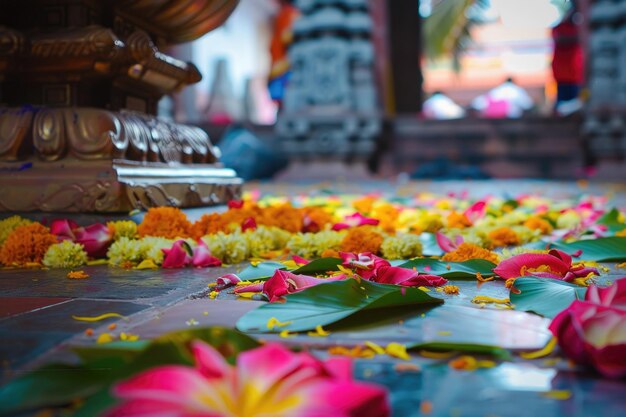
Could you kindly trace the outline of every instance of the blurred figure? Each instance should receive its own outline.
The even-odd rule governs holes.
[[[293,34],[292,30],[293,24],[299,15],[299,10],[292,4],[293,0],[279,0],[279,9],[275,19],[273,35],[270,46],[271,64],[269,79],[269,88],[270,96],[280,110],[286,85],[290,74],[290,66],[288,58],[288,48],[293,39]]]
[[[474,109],[483,117],[490,118],[519,118],[527,111],[533,108],[534,104],[532,99],[524,89],[516,84],[510,76],[505,82],[494,88],[484,94],[477,97],[472,101],[471,106]]]
[[[460,118],[465,116],[465,110],[446,95],[439,91],[435,91],[428,99],[424,101],[422,108],[422,113],[425,118],[430,119],[443,120]]]
[[[575,1],[560,22],[552,30],[552,35],[554,42],[554,52],[553,56],[552,67],[554,78],[557,84],[557,97],[555,105],[555,111],[559,114],[565,115],[570,114],[582,107],[582,102],[578,99],[581,86],[584,81],[584,54],[579,35],[579,22],[577,18],[576,4]]]

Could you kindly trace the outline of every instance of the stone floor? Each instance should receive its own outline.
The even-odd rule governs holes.
[[[66,346],[93,344],[97,335],[107,330],[111,323],[117,323],[114,333],[131,332],[145,339],[173,330],[186,328],[194,321],[199,326],[219,325],[232,327],[243,314],[259,305],[259,301],[239,300],[232,294],[222,293],[216,300],[205,297],[207,286],[220,275],[242,269],[242,265],[227,268],[130,271],[102,266],[84,268],[91,278],[83,280],[67,280],[64,271],[0,269],[0,354],[5,382],[51,360],[75,360]],[[401,365],[403,361],[382,356],[367,360],[357,360],[355,373],[358,378],[380,383],[389,387],[395,416],[543,416],[581,416],[589,417],[626,415],[626,382],[606,380],[591,374],[575,372],[565,360],[554,361],[513,359],[499,363],[497,367],[469,372],[452,370],[445,359],[431,359],[414,354],[411,362],[417,366],[410,369]],[[280,340],[285,343],[307,347],[320,356],[325,356],[327,347],[339,344],[354,345],[367,340],[382,344],[392,341],[411,343],[439,341],[490,344],[502,346],[515,351],[540,349],[550,337],[545,319],[527,313],[489,308],[479,309],[469,301],[477,294],[506,297],[507,291],[501,282],[489,282],[480,286],[474,281],[458,281],[460,295],[444,295],[446,304],[427,310],[403,311],[373,323],[331,327],[331,335],[325,339],[302,336]],[[471,194],[536,192],[565,195],[583,192],[603,193],[612,192],[615,204],[624,207],[626,200],[622,185],[599,185],[580,190],[580,185],[537,182],[489,182],[485,183],[449,183],[395,184],[397,192],[414,192],[418,189],[444,192],[468,189]],[[93,316],[113,311],[128,317],[124,320],[114,318],[95,323],[76,321],[71,316]],[[284,195],[302,191],[303,186],[273,185],[264,187]],[[573,395],[568,399],[556,399],[551,394],[552,390],[567,390]],[[345,192],[363,191],[363,186],[333,185]],[[378,189],[377,183],[370,183],[365,190]],[[94,336],[85,335],[86,328],[94,328]],[[255,335],[266,340],[279,336]],[[616,275],[604,279],[616,279]]]

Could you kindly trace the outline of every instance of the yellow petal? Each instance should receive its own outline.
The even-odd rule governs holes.
[[[286,322],[282,322],[275,317],[271,317],[268,321],[266,325],[269,330],[271,330],[275,328],[276,327],[284,327],[292,323],[291,321]]]
[[[572,395],[571,391],[567,390],[550,390],[552,391],[547,391],[541,394],[544,396],[544,397],[557,400],[565,400],[570,399]]]
[[[408,354],[406,350],[406,346],[402,344],[393,342],[388,344],[385,349],[385,352],[390,356],[405,360],[410,360],[410,356]]]
[[[141,262],[141,263],[137,265],[137,266],[133,268],[139,270],[150,269],[158,269],[158,265],[151,259],[146,259]]]
[[[108,333],[103,333],[99,335],[96,341],[96,343],[101,344],[109,343],[113,341],[114,339],[112,335]]]
[[[377,354],[381,355],[386,353],[384,349],[379,345],[373,342],[369,341],[365,341],[364,344],[369,348],[376,354]]]
[[[92,322],[96,322],[105,319],[114,317],[123,318],[125,319],[126,317],[118,313],[106,313],[98,316],[90,317],[76,316],[72,315],[72,318],[79,321]]]
[[[518,355],[524,359],[535,359],[544,357],[550,355],[553,351],[556,345],[557,340],[553,336],[545,347],[537,351],[529,352],[522,352]]]

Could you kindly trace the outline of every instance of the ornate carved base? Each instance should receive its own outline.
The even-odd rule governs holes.
[[[0,162],[0,211],[99,212],[123,212],[138,208],[144,209],[157,206],[193,207],[219,204],[240,196],[242,183],[233,170],[222,167],[218,164],[168,164],[153,162],[138,162],[119,160],[84,161],[67,158],[61,161],[45,162],[36,161]]]

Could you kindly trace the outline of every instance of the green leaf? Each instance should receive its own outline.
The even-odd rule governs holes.
[[[125,363],[129,362],[135,358],[150,344],[150,340],[139,340],[137,341],[117,341],[105,344],[100,344],[92,346],[79,346],[71,347],[72,351],[77,354],[84,364],[88,364],[110,360]]]
[[[252,280],[266,279],[272,276],[276,270],[281,269],[288,269],[285,265],[279,262],[262,262],[255,266],[251,265],[247,267],[239,273],[237,275],[240,279],[254,281]]]
[[[314,260],[307,264],[303,266],[292,271],[291,272],[295,274],[307,274],[305,275],[318,274],[323,273],[327,271],[338,271],[338,265],[342,265],[342,260],[338,258],[334,258],[322,258]]]
[[[496,346],[464,343],[444,342],[427,342],[425,343],[416,343],[407,345],[407,350],[422,350],[448,352],[458,352],[474,354],[488,355],[503,359],[507,359],[511,357],[510,352],[506,349]]]
[[[446,278],[455,279],[470,278],[475,279],[477,271],[484,277],[495,276],[493,269],[497,266],[493,263],[482,259],[475,259],[462,262],[446,262],[430,258],[420,258],[412,260],[400,265],[400,267],[410,269],[416,268],[418,272],[422,273],[442,276]]]
[[[48,406],[59,406],[67,404],[73,401],[93,394],[102,388],[107,382],[107,377],[111,371],[107,369],[90,369],[80,366],[75,366],[63,364],[53,364],[42,367],[19,378],[0,388],[0,415],[9,415]]]
[[[548,318],[552,318],[565,309],[574,301],[584,299],[587,289],[586,287],[582,287],[555,279],[534,277],[521,277],[516,279],[514,286],[520,293],[511,292],[510,297],[511,302],[516,310],[533,312]]]
[[[560,249],[570,255],[582,249],[582,253],[578,259],[585,260],[603,262],[617,262],[626,261],[626,237],[607,237],[598,239],[582,240],[569,243],[555,242],[551,244],[552,248]]]
[[[432,297],[417,288],[378,284],[363,280],[359,282],[353,279],[344,280],[321,284],[287,296],[284,303],[269,303],[249,312],[239,319],[236,326],[239,330],[247,332],[296,331],[304,331],[313,329],[319,325],[326,326],[337,322],[359,312],[376,310],[377,314],[383,314],[380,309],[429,304],[440,304],[444,300]],[[288,325],[271,330],[267,328],[267,323],[272,317]]]
[[[617,208],[613,208],[612,210],[606,213],[598,219],[597,223],[608,227],[609,231],[614,232],[620,231],[626,228],[626,223],[619,221],[620,213]]]

